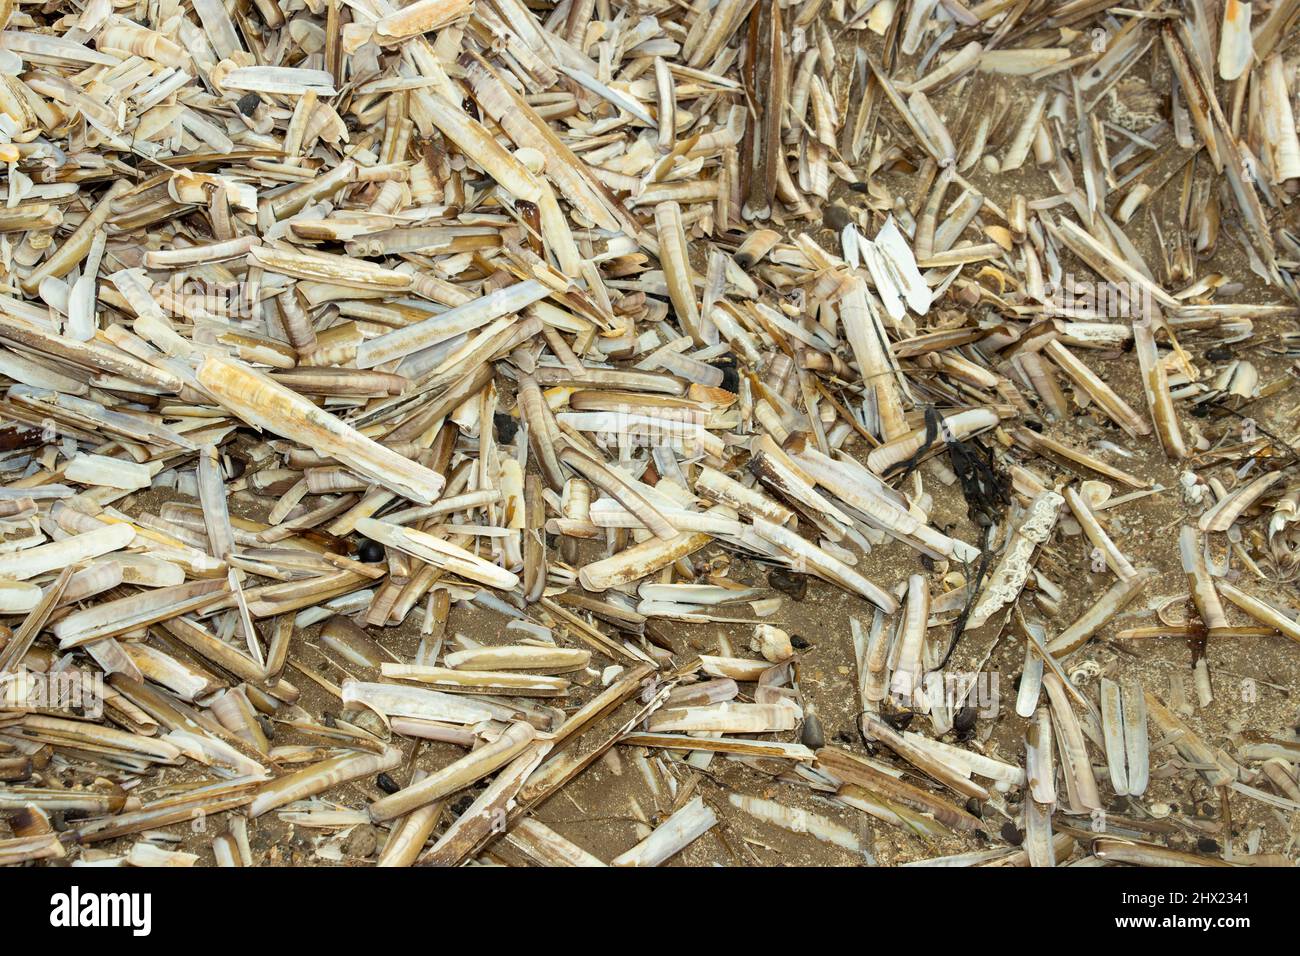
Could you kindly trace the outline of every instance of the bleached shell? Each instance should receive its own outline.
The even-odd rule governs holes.
[[[246,421],[292,439],[341,461],[359,473],[413,500],[427,504],[437,498],[446,483],[442,476],[379,445],[300,396],[241,363],[209,355],[198,369],[198,380],[235,414]]]

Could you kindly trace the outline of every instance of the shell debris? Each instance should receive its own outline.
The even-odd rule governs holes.
[[[293,863],[607,865],[804,862],[1077,865],[1277,862],[1297,853],[1274,812],[1300,810],[1300,746],[1286,696],[1299,680],[1300,448],[1296,426],[1300,301],[1300,2],[1146,5],[785,0],[459,0],[121,4],[53,2],[0,8],[0,864],[255,865]],[[198,815],[219,824],[206,835],[159,837]],[[558,792],[602,826],[566,826]]]

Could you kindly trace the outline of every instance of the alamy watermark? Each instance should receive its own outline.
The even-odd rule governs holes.
[[[983,671],[978,672],[932,671],[916,678],[896,672],[889,688],[889,698],[897,709],[925,713],[940,705],[951,713],[970,706],[979,717],[990,718],[997,716],[1000,704],[999,673]]]
[[[103,714],[105,694],[103,673],[92,674],[73,669],[61,670],[50,673],[20,669],[16,671],[0,674],[0,709],[17,710],[55,710],[81,714],[90,719],[99,719]]]
[[[156,299],[163,292],[175,310],[187,314],[206,314],[223,317],[229,320],[241,320],[250,321],[260,317],[259,298],[260,290],[254,285],[242,280],[235,280],[227,282],[188,279],[179,285],[167,283],[157,283],[153,290]]]
[[[603,449],[631,448],[668,448],[685,457],[694,457],[704,452],[706,414],[699,409],[667,407],[654,409],[653,414],[614,411],[594,414],[594,442]]]
[[[1047,281],[1043,301],[1054,311],[1082,319],[1148,319],[1155,313],[1154,301],[1149,287],[1139,282],[1098,282],[1067,275],[1060,284]]]

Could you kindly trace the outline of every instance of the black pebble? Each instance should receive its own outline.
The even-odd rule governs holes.
[[[1029,429],[1037,433],[1041,433],[1044,431],[1044,427],[1042,423],[1033,419],[1026,419],[1025,424]]]
[[[821,723],[815,714],[809,713],[804,722],[801,734],[801,743],[812,750],[817,750],[825,746],[825,738]]]
[[[385,794],[393,794],[402,788],[395,782],[387,772],[383,772],[378,775],[376,779],[376,784]]]
[[[794,649],[801,650],[808,649],[811,645],[807,640],[798,635],[791,635],[791,644]]]
[[[369,539],[363,539],[359,545],[357,551],[358,560],[364,563],[378,563],[384,560],[385,556],[385,550],[383,546],[377,542]]]
[[[768,573],[768,585],[797,601],[802,601],[806,595],[808,586],[808,576],[781,569],[775,569]]]
[[[238,99],[237,103],[237,107],[242,114],[246,116],[251,116],[261,101],[259,94],[250,91]]]
[[[977,712],[975,708],[969,705],[960,709],[954,718],[953,725],[954,729],[959,733],[965,733],[971,730],[975,727],[977,716]]]
[[[498,441],[504,445],[513,442],[519,427],[518,421],[512,416],[506,413],[498,411],[493,415]]]
[[[1226,361],[1232,359],[1233,353],[1231,349],[1223,346],[1216,346],[1207,350],[1205,354],[1205,358],[1210,361]]]
[[[731,393],[735,394],[739,392],[739,375],[733,358],[729,361],[723,361],[715,362],[714,365],[722,370],[724,378],[720,387]]]
[[[1008,821],[1002,825],[1000,832],[1001,837],[1007,842],[1015,846],[1021,845],[1023,841],[1023,834],[1012,822]]]
[[[1220,852],[1220,846],[1218,842],[1208,837],[1200,837],[1197,842],[1197,847],[1200,852],[1208,854],[1216,854]]]
[[[823,210],[823,226],[837,233],[841,232],[848,224],[852,223],[853,219],[848,209],[838,204],[830,204]]]

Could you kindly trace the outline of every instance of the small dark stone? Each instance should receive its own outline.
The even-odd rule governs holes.
[[[739,392],[739,375],[735,364],[734,359],[729,361],[720,361],[712,364],[722,370],[724,378],[720,387],[731,393],[735,394]]]
[[[1001,837],[1007,842],[1015,846],[1020,846],[1023,841],[1023,834],[1012,822],[1008,821],[1002,825],[1000,832]]]
[[[1226,361],[1233,358],[1233,351],[1229,348],[1225,346],[1216,346],[1207,350],[1205,354],[1205,358],[1210,361]]]
[[[258,715],[257,719],[264,735],[268,741],[274,740],[276,728],[274,722],[264,715]]]
[[[805,598],[808,587],[808,576],[781,569],[775,569],[768,573],[768,585],[797,601],[801,601]]]
[[[1042,423],[1033,419],[1026,419],[1025,422],[1026,427],[1035,432],[1040,433],[1044,432],[1044,427]]]
[[[1218,854],[1220,851],[1220,846],[1216,840],[1203,836],[1198,839],[1197,844],[1197,848],[1200,852],[1208,854]]]
[[[817,750],[825,746],[825,738],[823,729],[820,721],[814,713],[809,713],[804,721],[801,733],[801,743],[810,749]]]
[[[838,233],[854,221],[850,211],[846,207],[833,203],[826,206],[823,212],[823,223],[824,227]]]
[[[807,640],[798,635],[792,635],[790,639],[792,647],[798,650],[805,650],[812,646]]]
[[[896,730],[901,732],[906,730],[911,721],[916,714],[909,711],[905,711],[893,714],[882,715],[884,720],[892,727]]]
[[[357,553],[358,560],[364,563],[378,563],[383,561],[385,557],[385,551],[384,546],[375,541],[368,539],[363,539],[358,546]]]
[[[392,794],[397,792],[401,788],[391,777],[386,771],[378,775],[376,779],[376,786],[387,794]]]
[[[498,442],[508,444],[513,442],[519,427],[519,421],[507,413],[496,411],[493,416]]]
[[[251,116],[261,101],[260,96],[254,92],[249,92],[239,98],[237,102],[237,107],[242,114],[246,116]]]
[[[1208,403],[1194,405],[1189,409],[1191,416],[1198,418],[1205,418],[1210,414],[1211,408]]]
[[[966,733],[974,728],[977,720],[977,710],[973,707],[968,705],[961,708],[954,717],[953,726],[958,733]]]

